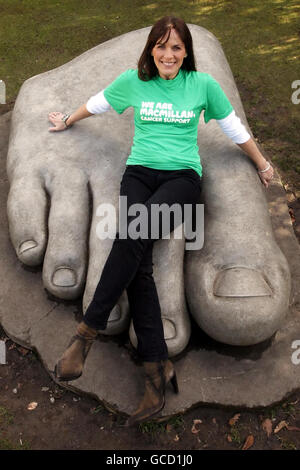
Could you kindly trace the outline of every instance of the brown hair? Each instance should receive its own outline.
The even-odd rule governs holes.
[[[145,47],[138,62],[138,75],[141,80],[148,81],[158,74],[158,71],[151,53],[158,40],[163,38],[167,34],[166,42],[168,41],[172,28],[174,28],[184,44],[186,49],[187,57],[184,58],[181,68],[190,71],[196,71],[195,61],[193,47],[192,37],[189,29],[184,21],[179,18],[171,16],[165,16],[159,20],[153,25],[148,37]]]

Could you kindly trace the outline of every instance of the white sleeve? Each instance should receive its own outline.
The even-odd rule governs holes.
[[[219,125],[223,131],[233,142],[237,144],[241,144],[246,142],[251,138],[245,127],[240,120],[236,115],[234,110],[225,118],[220,120],[216,120]]]
[[[111,105],[109,104],[104,95],[104,89],[97,94],[93,96],[87,101],[86,106],[87,109],[90,113],[95,114],[100,114],[112,109]]]

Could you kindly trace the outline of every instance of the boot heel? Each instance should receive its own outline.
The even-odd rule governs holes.
[[[172,378],[171,377],[170,381],[173,387],[174,393],[178,394],[179,392],[178,384],[177,379],[175,371],[174,374]]]

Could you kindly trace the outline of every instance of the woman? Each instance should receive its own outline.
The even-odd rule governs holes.
[[[265,159],[236,115],[229,101],[218,83],[209,74],[196,72],[191,33],[182,19],[168,16],[159,20],[152,28],[139,61],[137,70],[128,69],[104,90],[89,99],[87,103],[70,115],[55,112],[48,114],[53,126],[50,131],[63,131],[81,119],[113,109],[120,114],[131,105],[134,109],[135,134],[131,151],[121,183],[120,196],[127,196],[127,206],[137,203],[143,203],[147,210],[147,235],[136,239],[116,236],[93,298],[67,349],[55,367],[56,377],[60,380],[74,380],[81,375],[85,360],[98,331],[106,328],[109,314],[126,288],[135,331],[138,341],[137,351],[145,369],[145,394],[138,408],[128,421],[127,425],[133,425],[151,417],[163,408],[166,383],[171,381],[174,391],[178,392],[177,380],[173,364],[168,359],[168,352],[164,337],[159,301],[153,277],[152,262],[153,243],[151,209],[154,204],[166,204],[170,206],[177,202],[182,208],[186,204],[196,205],[201,191],[202,170],[197,145],[197,130],[200,114],[203,109],[205,122],[215,118],[225,133],[246,152],[256,166],[262,183],[267,187],[273,175],[273,169]],[[170,232],[176,227],[173,220]],[[127,225],[133,218],[128,217]]]

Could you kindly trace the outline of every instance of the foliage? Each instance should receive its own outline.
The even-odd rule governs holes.
[[[295,185],[300,182],[299,146],[300,106],[291,103],[292,82],[300,79],[299,4],[297,0],[229,0],[109,0],[66,0],[62,1],[44,0],[0,0],[0,79],[5,81],[7,89],[7,102],[13,103],[21,85],[28,78],[59,66],[98,44],[121,34],[150,25],[161,16],[172,13],[183,18],[186,22],[200,25],[211,31],[220,41],[227,57],[240,92],[250,126],[254,134],[263,144],[263,148]]]

